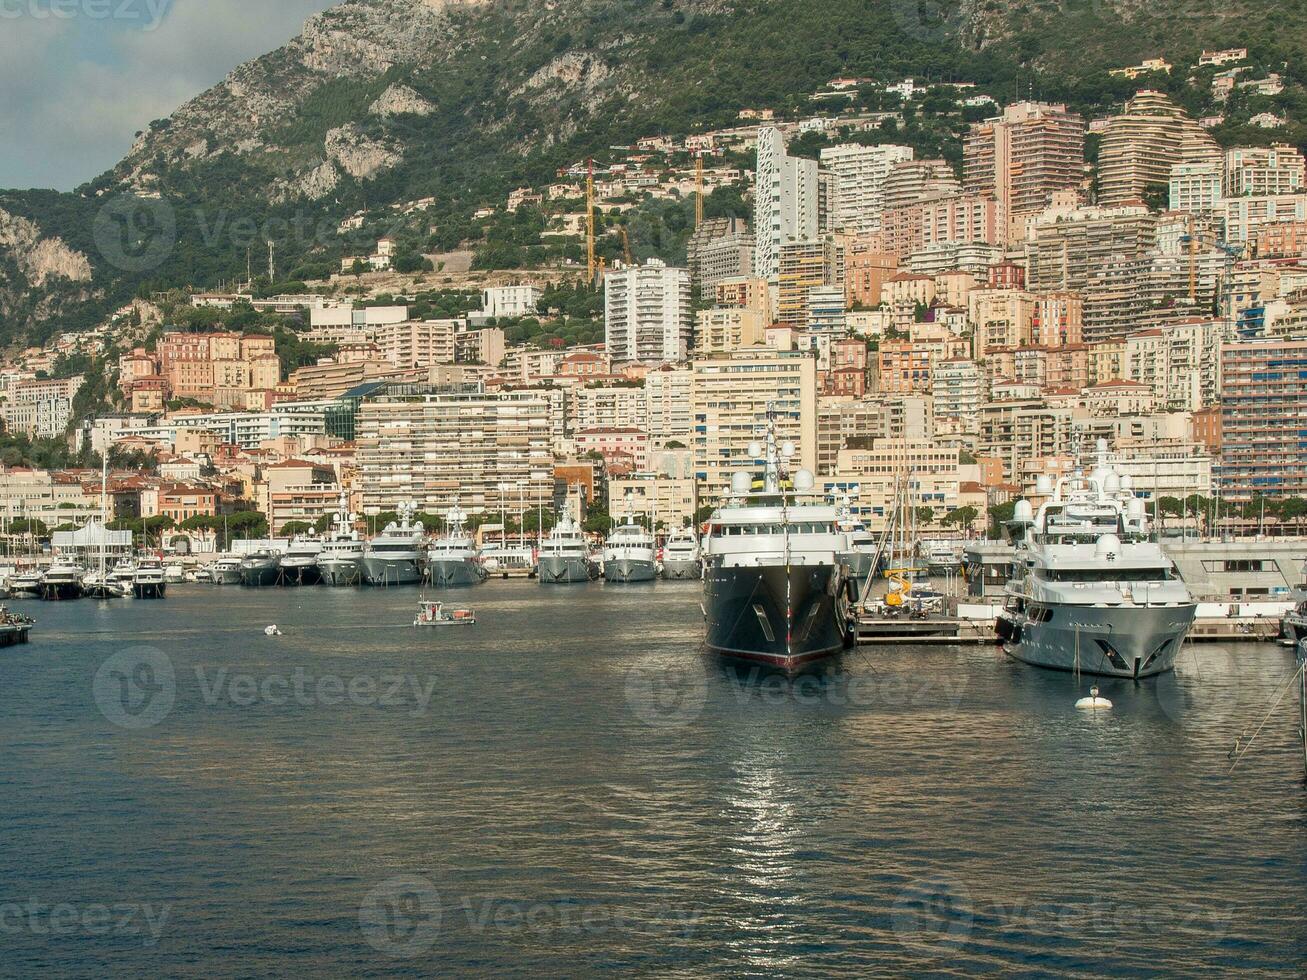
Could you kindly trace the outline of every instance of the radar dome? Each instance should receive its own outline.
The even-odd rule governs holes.
[[[1054,491],[1054,485],[1051,477],[1047,475],[1039,475],[1036,481],[1036,494],[1042,496],[1051,496]]]
[[[1103,488],[1106,493],[1116,493],[1120,491],[1121,487],[1120,479],[1115,471],[1109,471],[1105,477]]]
[[[754,459],[758,459],[762,457],[763,452],[763,448],[760,443],[755,441],[750,443],[748,447],[749,456]]]
[[[783,458],[789,459],[795,455],[796,449],[794,443],[787,440],[782,446],[780,451]]]
[[[794,477],[794,486],[796,490],[805,491],[811,490],[815,484],[815,479],[813,473],[806,469],[799,469]]]
[[[1113,533],[1106,533],[1097,538],[1095,550],[1096,558],[1106,561],[1115,561],[1120,552],[1121,542],[1118,536]]]
[[[1013,520],[1017,522],[1028,523],[1033,522],[1033,509],[1029,501],[1025,500],[1018,500],[1014,507]]]
[[[738,472],[732,475],[731,484],[732,492],[736,494],[744,494],[748,493],[752,485],[752,478],[750,474],[746,472]]]
[[[1122,491],[1133,492],[1133,478],[1128,474],[1122,474],[1120,477],[1120,487]]]
[[[1146,504],[1141,498],[1132,498],[1126,503],[1127,516],[1133,521],[1142,521],[1146,516]]]

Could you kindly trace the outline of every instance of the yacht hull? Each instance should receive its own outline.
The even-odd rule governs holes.
[[[1004,650],[1015,659],[1035,666],[1094,675],[1138,679],[1171,671],[1196,614],[1196,604],[1173,606],[1120,606],[1110,607],[1040,604],[1052,616],[1046,621],[1034,622],[1025,614],[1005,614],[1000,619],[1000,637],[1004,639]]]
[[[875,555],[860,551],[842,553],[839,558],[846,565],[855,593],[860,596],[865,589],[868,581],[875,573]]]
[[[422,573],[416,559],[380,558],[366,555],[361,561],[362,583],[372,586],[389,586],[417,584],[422,583]]]
[[[549,557],[541,557],[538,562],[538,579],[543,584],[573,584],[590,582],[596,578],[592,565],[586,559],[553,556]]]
[[[604,562],[604,575],[605,581],[615,584],[624,584],[654,581],[657,576],[656,563],[650,560],[634,559],[617,559]]]
[[[137,599],[161,599],[166,597],[167,582],[161,581],[139,582],[134,583],[132,592]]]
[[[670,559],[663,562],[662,577],[666,580],[698,580],[702,578],[702,565],[699,561],[687,559]]]
[[[216,568],[211,571],[212,581],[217,584],[224,585],[238,585],[242,584],[241,568],[237,567],[226,567],[219,569]]]
[[[322,572],[316,563],[306,564],[287,564],[283,562],[281,569],[280,584],[289,587],[318,585],[322,580]]]
[[[281,574],[281,564],[280,559],[275,558],[244,564],[241,569],[241,584],[246,587],[269,587],[278,585]]]
[[[428,577],[433,587],[444,588],[468,587],[480,584],[486,580],[487,574],[481,566],[471,561],[457,560],[435,560],[428,563]]]
[[[47,582],[42,584],[40,594],[42,599],[46,601],[68,601],[80,599],[83,594],[83,588],[80,582],[75,581],[69,582]]]
[[[361,570],[359,561],[350,559],[329,559],[319,563],[318,567],[322,583],[330,587],[351,587],[359,584],[361,580]]]
[[[705,572],[706,646],[713,652],[728,659],[763,665],[789,672],[797,672],[853,646],[854,632],[849,613],[851,582],[843,565],[753,566],[728,567],[710,562]]]

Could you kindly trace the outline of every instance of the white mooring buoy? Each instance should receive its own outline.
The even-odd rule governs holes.
[[[1113,708],[1112,701],[1099,696],[1099,688],[1095,686],[1090,688],[1090,696],[1082,698],[1077,701],[1075,706],[1077,709],[1100,710],[1105,710]]]

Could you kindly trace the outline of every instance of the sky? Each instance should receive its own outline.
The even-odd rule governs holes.
[[[109,169],[129,151],[136,133],[217,82],[238,65],[279,46],[298,33],[305,19],[337,0],[0,0],[0,189],[49,188],[69,190]]]

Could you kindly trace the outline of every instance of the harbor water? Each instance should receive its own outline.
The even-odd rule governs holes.
[[[1292,652],[1271,644],[1187,648],[1174,675],[1137,683],[1097,679],[1111,712],[1076,711],[1090,681],[1013,663],[991,647],[870,647],[847,655],[825,674],[791,681],[723,666],[705,657],[697,583],[574,586],[494,581],[450,599],[475,608],[478,625],[464,629],[413,629],[419,590],[265,589],[172,585],[164,602],[13,603],[39,620],[30,644],[0,651],[0,730],[6,762],[0,772],[0,975],[587,975],[609,970],[660,976],[900,976],[908,974],[1225,975],[1241,969],[1281,977],[1307,973],[1307,800],[1290,696],[1231,775],[1229,752],[1241,730],[1254,730],[1295,664]]]

